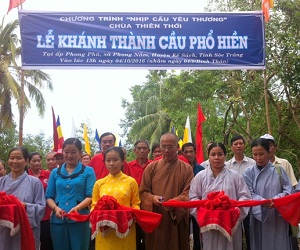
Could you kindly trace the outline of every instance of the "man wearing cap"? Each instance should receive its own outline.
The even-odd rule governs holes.
[[[105,132],[107,133],[103,133],[100,137],[100,145],[102,149],[102,152],[98,154],[95,155],[92,159],[90,163],[90,165],[94,170],[96,177],[97,180],[103,178],[108,175],[109,172],[108,171],[105,165],[104,158],[104,154],[109,148],[114,146],[116,140],[115,135],[109,132]]]
[[[296,186],[298,182],[297,181],[291,164],[285,159],[276,157],[275,154],[276,150],[276,146],[274,137],[269,134],[266,134],[260,137],[268,140],[270,147],[270,159],[269,159],[272,164],[276,166],[280,166],[284,169],[288,176],[292,184],[292,186]]]
[[[285,159],[276,157],[275,155],[276,149],[276,145],[275,140],[273,136],[269,134],[264,135],[259,138],[263,138],[267,140],[268,140],[270,148],[269,155],[269,159],[271,163],[277,167],[280,166],[284,169],[288,176],[291,182],[293,187],[295,187],[298,183],[295,177],[293,169],[291,164]],[[297,236],[298,232],[299,232],[297,227],[291,227],[292,235],[290,236],[291,242],[291,249],[295,250],[295,249],[299,250]]]
[[[64,163],[65,161],[63,157],[62,149],[58,149],[58,150],[55,154],[54,156],[56,160],[58,167],[61,167]]]

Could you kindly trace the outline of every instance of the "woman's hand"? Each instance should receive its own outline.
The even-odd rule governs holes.
[[[270,201],[271,202],[266,203],[262,205],[263,207],[274,208],[274,203],[272,198]]]
[[[269,204],[269,208],[274,208],[274,205],[273,198]]]
[[[61,207],[56,206],[53,210],[53,211],[58,219],[63,219],[65,211],[60,208]]]
[[[77,206],[73,207],[69,212],[70,213],[75,212],[79,212],[80,208],[78,204]]]

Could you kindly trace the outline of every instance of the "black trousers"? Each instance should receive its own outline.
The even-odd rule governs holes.
[[[251,250],[250,245],[250,218],[249,213],[246,218],[245,216],[245,218],[242,223],[243,223],[243,227],[246,240],[246,244],[247,248],[246,250]]]
[[[145,250],[145,237],[144,232],[140,226],[137,223],[135,224],[136,228],[136,249],[139,250]]]
[[[41,226],[40,241],[41,242],[40,249],[43,250],[53,250],[53,245],[50,230],[50,221],[48,220],[43,220],[45,221],[41,221],[40,226]]]
[[[200,232],[200,228],[196,220],[193,216],[190,216],[190,220],[192,221],[193,231],[193,239],[194,241],[193,250],[198,250],[202,249],[201,246]]]

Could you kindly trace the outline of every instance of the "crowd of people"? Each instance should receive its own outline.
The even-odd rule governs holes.
[[[146,139],[137,140],[133,146],[133,151],[136,157],[134,161],[126,162],[126,150],[121,147],[114,147],[116,139],[112,133],[107,132],[100,136],[100,144],[102,151],[92,157],[82,151],[81,141],[76,138],[69,138],[65,140],[61,150],[45,154],[47,169],[42,168],[42,156],[37,152],[29,152],[23,147],[15,147],[10,150],[7,164],[0,159],[0,191],[17,197],[26,211],[34,238],[35,249],[48,250],[52,249],[59,250],[123,249],[154,250],[162,249],[171,250],[245,250],[290,250],[298,249],[291,236],[290,225],[280,215],[274,206],[272,199],[286,196],[300,190],[300,185],[297,181],[291,164],[286,160],[275,156],[276,144],[273,136],[266,134],[254,140],[251,144],[252,157],[247,157],[245,153],[246,143],[243,137],[239,135],[232,137],[231,144],[232,158],[226,160],[227,151],[223,143],[209,142],[206,146],[208,159],[200,164],[196,162],[196,147],[194,143],[185,143],[180,149],[177,136],[172,133],[164,133],[158,143],[151,146]],[[78,221],[67,218],[66,214],[73,213],[87,215],[95,209],[99,200],[108,195],[114,197],[119,204],[135,209],[140,209],[161,214],[163,219],[153,232],[147,233],[137,224],[133,223],[127,236],[121,237],[115,233],[115,228],[110,228],[97,234],[95,240],[91,240],[90,221]],[[267,204],[251,207],[239,207],[239,218],[230,241],[220,230],[213,229],[201,232],[198,217],[203,210],[196,208],[190,209],[164,206],[163,202],[172,201],[189,201],[206,200],[212,193],[223,191],[230,199],[239,201],[254,200],[270,200]],[[0,224],[0,249],[21,249],[21,235],[18,231],[12,237],[10,229]],[[246,246],[243,246],[243,235],[245,235]]]

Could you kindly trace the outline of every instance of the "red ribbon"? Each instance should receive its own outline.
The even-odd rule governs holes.
[[[216,200],[212,199],[205,200],[189,201],[186,202],[182,201],[170,200],[166,202],[163,202],[163,206],[170,207],[177,207],[188,208],[203,207],[209,209],[211,208],[216,209],[221,209],[223,204],[226,209],[237,207],[249,207],[261,205],[269,203],[272,201],[274,202],[274,206],[285,220],[289,223],[294,226],[298,226],[300,219],[300,192],[275,199],[257,200],[250,200],[238,201],[229,199],[224,203],[221,202],[225,200],[221,199],[223,190],[219,192],[212,193],[210,197],[216,198]]]
[[[134,218],[136,222],[140,225],[143,230],[148,233],[152,232],[160,223],[162,218],[161,214],[151,212],[143,210],[136,209],[120,205],[114,197],[106,195],[101,198],[97,203],[93,211],[88,215],[81,215],[75,212],[69,213],[64,214],[64,216],[70,219],[81,222],[89,220],[91,221],[93,234],[96,229],[96,225],[102,217],[108,219],[110,215],[114,214],[119,216],[121,214],[129,220]],[[117,221],[112,221],[112,223],[117,223]]]

